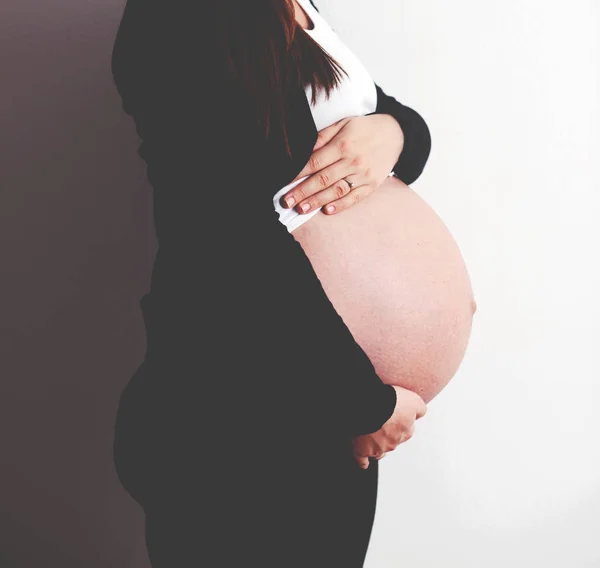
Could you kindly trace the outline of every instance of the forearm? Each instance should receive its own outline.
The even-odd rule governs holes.
[[[280,369],[284,369],[295,386],[291,391],[297,393],[297,407],[293,409],[295,415],[309,421],[312,426],[351,437],[376,431],[387,421],[393,412],[396,403],[395,390],[381,381],[368,357],[356,341],[325,293],[308,258],[298,243],[272,215],[268,218],[273,220],[268,239],[272,246],[267,256],[278,261],[271,261],[256,283],[257,290],[251,294],[255,301],[260,298],[262,314],[268,313],[272,323],[269,350]],[[264,290],[265,282],[269,283],[265,297],[259,290]],[[266,231],[267,221],[261,220],[261,229]],[[282,388],[289,390],[287,380]]]
[[[201,221],[186,218],[200,207],[193,199],[177,217],[178,222],[193,227],[180,242],[159,251],[153,274],[153,293],[161,306],[169,305],[153,329],[163,330],[155,345],[172,361],[184,361],[201,353],[204,359],[214,361],[221,380],[230,384],[224,395],[231,399],[220,407],[235,409],[246,400],[252,401],[253,413],[289,429],[349,437],[376,431],[390,418],[395,406],[395,390],[381,381],[369,359],[357,343],[326,295],[304,251],[272,211],[267,212],[268,201],[258,201],[262,206],[255,209],[244,200],[237,214],[229,207],[210,204],[210,212]],[[233,190],[225,180],[218,184],[225,194]],[[194,384],[182,388],[194,400]],[[206,377],[198,388],[210,390]]]

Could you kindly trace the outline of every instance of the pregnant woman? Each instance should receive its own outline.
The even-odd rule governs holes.
[[[318,175],[305,184],[299,186],[316,168],[308,164],[292,183],[281,189],[274,197],[274,207],[309,258],[328,296],[360,345],[366,352],[384,382],[414,390],[428,403],[449,382],[462,360],[469,336],[475,305],[470,281],[458,247],[442,222],[432,209],[392,172],[370,196],[340,214],[328,216],[322,214],[320,204],[329,202],[328,195],[338,195],[323,188],[339,174],[336,149],[321,153]],[[362,65],[347,49],[309,0],[298,0],[313,23],[306,31],[350,70],[351,80],[346,79],[328,100],[319,99],[313,111],[316,126],[324,139],[332,135],[327,128],[340,113],[362,115],[374,110],[377,103],[376,87]],[[285,203],[290,197],[297,205],[297,211],[286,208]],[[352,176],[344,176],[342,180],[350,185]],[[339,204],[330,203],[327,208],[339,209]],[[307,87],[307,98],[313,95]]]
[[[146,543],[152,567],[232,566],[357,568],[363,566],[375,513],[379,459],[412,436],[415,421],[426,413],[426,403],[451,379],[463,356],[474,306],[468,277],[457,247],[436,214],[408,187],[422,172],[430,151],[429,131],[421,116],[383,92],[308,0],[128,0],[113,51],[113,75],[126,112],[134,119],[154,199],[154,217],[158,246],[150,288],[141,301],[147,340],[146,355],[121,395],[115,428],[114,455],[119,479],[144,510]],[[297,200],[290,209],[282,199],[292,196]],[[308,213],[300,212],[302,203],[312,204]]]

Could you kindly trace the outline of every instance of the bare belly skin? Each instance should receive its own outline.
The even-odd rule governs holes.
[[[308,257],[328,297],[358,343],[368,356],[382,381],[415,391],[427,403],[445,387],[454,375],[463,359],[470,335],[475,303],[469,276],[457,244],[440,218],[414,191],[396,177],[391,176],[369,196],[335,215],[317,214],[292,232]]]

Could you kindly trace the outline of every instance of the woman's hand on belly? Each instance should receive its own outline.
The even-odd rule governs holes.
[[[297,185],[282,198],[286,208],[295,206],[298,213],[308,213],[323,207],[326,214],[334,214],[346,209],[368,195],[380,186],[389,175],[403,148],[404,138],[398,123],[391,115],[382,114],[345,118],[319,131],[317,142],[309,161],[292,182],[309,175],[306,180]],[[290,197],[294,201],[288,206]],[[345,180],[353,184],[352,188]]]
[[[426,414],[427,406],[421,397],[412,391],[401,387],[394,386],[397,397],[397,402],[393,413],[389,420],[376,432],[354,438],[352,442],[354,455],[359,466],[366,470],[369,465],[369,457],[381,458],[386,453],[394,450],[397,446],[411,438],[414,433],[414,422]]]

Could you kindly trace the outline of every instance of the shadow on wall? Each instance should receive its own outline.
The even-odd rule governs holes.
[[[124,4],[121,0],[85,2],[70,0],[54,3],[51,11],[43,0],[3,0],[1,13],[0,58],[2,125],[0,140],[0,200],[1,293],[0,404],[0,563],[3,568],[82,568],[147,568],[141,508],[122,490],[112,464],[112,431],[119,394],[143,357],[145,341],[138,301],[147,290],[155,250],[150,187],[146,184],[144,163],[136,156],[138,141],[132,121],[124,114],[109,71],[112,45]]]

